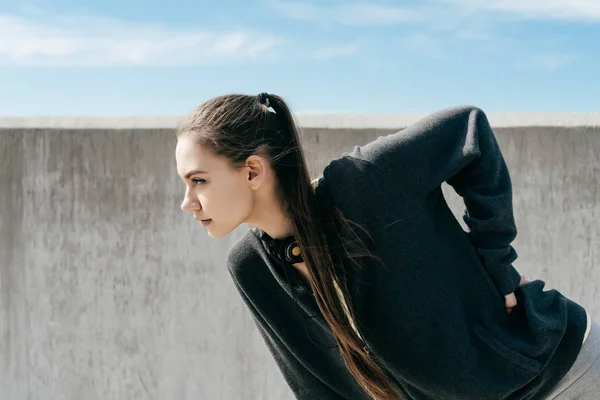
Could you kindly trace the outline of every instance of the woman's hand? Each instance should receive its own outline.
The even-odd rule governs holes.
[[[515,295],[514,292],[505,296],[505,305],[507,313],[510,313],[512,310],[517,304],[517,300]],[[521,280],[519,284],[519,286],[521,286],[530,282],[531,281],[528,281],[524,275],[521,275]]]

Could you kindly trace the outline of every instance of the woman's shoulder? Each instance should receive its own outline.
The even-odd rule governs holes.
[[[312,181],[313,187],[317,190],[327,189],[334,198],[352,196],[367,183],[374,170],[372,165],[365,160],[357,157],[355,153],[359,146],[355,146],[354,150],[344,152],[335,158],[331,159],[324,167],[320,176]]]

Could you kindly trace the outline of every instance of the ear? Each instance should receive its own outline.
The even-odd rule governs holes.
[[[259,188],[264,182],[266,178],[267,166],[266,160],[262,157],[255,155],[251,155],[246,161],[246,166],[244,169],[245,177],[251,189],[255,190]]]

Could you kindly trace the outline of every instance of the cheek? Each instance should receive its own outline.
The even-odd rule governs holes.
[[[252,207],[252,198],[250,189],[243,187],[237,186],[232,192],[228,200],[231,207],[236,209],[236,214],[247,214]]]
[[[252,208],[252,200],[251,191],[249,188],[239,185],[230,185],[226,188],[221,188],[225,190],[220,190],[218,198],[210,198],[211,208],[212,209],[218,208],[218,212],[223,219],[228,220],[236,220],[241,218],[245,218]]]
[[[251,197],[250,190],[243,187],[237,186],[232,188],[229,198],[229,203],[237,204],[241,207],[244,208],[249,201]]]

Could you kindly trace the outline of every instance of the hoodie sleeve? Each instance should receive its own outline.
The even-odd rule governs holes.
[[[294,395],[296,399],[303,400],[321,399],[326,400],[343,400],[344,398],[338,394],[313,374],[297,359],[263,318],[247,296],[233,274],[231,274],[235,285],[245,304],[250,311],[253,320],[284,378]]]
[[[514,292],[520,281],[520,274],[512,265],[518,255],[511,245],[517,233],[513,215],[512,198],[512,185],[508,169],[495,136],[484,112],[476,107],[464,106],[439,111],[394,134],[380,137],[362,148],[355,148],[355,156],[371,163],[380,171],[382,180],[399,185],[411,195],[423,198],[446,182],[463,198],[466,208],[464,220],[470,230],[468,236],[500,292],[504,295]]]

